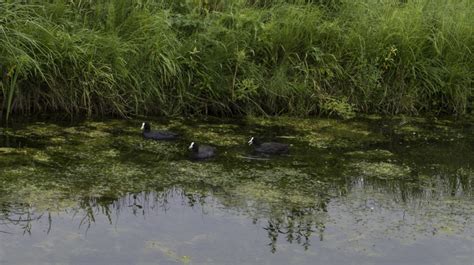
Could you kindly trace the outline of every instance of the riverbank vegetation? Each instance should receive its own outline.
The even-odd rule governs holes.
[[[360,0],[178,0],[68,1],[64,0],[38,1],[7,1],[0,2],[0,50],[2,119],[7,119],[11,113],[23,114],[61,111],[70,115],[133,115],[137,114],[180,115],[184,114],[230,116],[246,114],[259,115],[276,115],[283,114],[303,116],[321,114],[348,117],[358,113],[416,114],[425,113],[447,113],[462,114],[471,113],[474,106],[473,78],[474,74],[474,2],[467,0],[432,1],[428,0]]]

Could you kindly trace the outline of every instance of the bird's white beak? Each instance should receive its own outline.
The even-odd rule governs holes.
[[[145,123],[142,123],[141,130],[144,130],[145,126]]]
[[[250,145],[254,144],[253,143],[254,137],[250,137],[252,138],[248,141],[249,146]]]
[[[194,142],[192,142],[188,148],[188,149],[192,149],[194,145]]]

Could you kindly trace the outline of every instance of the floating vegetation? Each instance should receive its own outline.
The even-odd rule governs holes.
[[[368,124],[366,123],[355,121],[343,121],[331,119],[302,119],[286,117],[277,117],[269,119],[259,119],[250,117],[248,118],[249,122],[254,123],[269,128],[283,125],[291,128],[294,130],[293,137],[298,140],[305,143],[309,146],[315,148],[351,148],[360,146],[364,144],[382,142],[386,140],[380,133],[371,130]],[[286,138],[284,135],[276,135],[276,137]]]
[[[394,132],[399,135],[403,137],[404,140],[409,141],[421,141],[426,140],[433,141],[438,140],[453,141],[460,138],[465,136],[457,129],[453,126],[449,126],[445,124],[441,124],[421,122],[415,123],[411,122],[401,125],[394,127]]]
[[[357,172],[359,175],[372,178],[385,179],[389,179],[408,178],[410,175],[410,169],[408,166],[398,165],[393,163],[383,162],[376,162],[374,163],[362,161],[363,162],[358,162],[353,164],[349,166],[351,172]]]
[[[361,159],[375,160],[386,159],[391,158],[395,156],[394,153],[391,152],[387,150],[377,149],[373,149],[375,150],[354,151],[345,153],[345,155],[346,155],[352,158]]]
[[[218,124],[211,120],[206,121],[186,120],[152,121],[157,128],[172,129],[180,132],[180,139],[173,141],[155,141],[142,139],[139,128],[140,121],[84,121],[67,125],[36,122],[29,124],[18,123],[0,136],[0,225],[3,232],[2,223],[30,232],[36,228],[32,225],[47,217],[55,224],[54,218],[72,213],[81,216],[81,223],[89,229],[102,217],[114,224],[114,217],[129,212],[149,218],[157,211],[166,211],[173,203],[194,209],[199,208],[204,213],[218,211],[220,217],[249,219],[264,230],[270,252],[284,252],[283,242],[298,244],[309,252],[314,241],[329,240],[336,247],[343,247],[349,252],[377,256],[377,250],[365,242],[391,237],[409,245],[416,242],[410,235],[426,239],[429,235],[460,236],[471,233],[472,200],[474,183],[472,137],[468,127],[448,122],[439,122],[439,126],[448,126],[429,133],[430,124],[405,118],[403,126],[399,121],[375,119],[340,120],[292,119],[283,117],[266,119],[250,118]],[[290,154],[285,156],[255,156],[246,143],[250,134],[291,144]],[[179,252],[145,235],[143,243],[148,255],[159,253],[165,260],[185,264],[195,262],[196,252]],[[187,147],[192,139],[216,146],[218,155],[209,161],[198,162],[189,160]],[[344,240],[334,242],[334,229],[345,232]],[[429,141],[411,137],[414,133],[429,136]],[[27,225],[13,222],[19,213]],[[446,135],[458,135],[454,141],[446,141]],[[388,215],[394,220],[385,220]]]
[[[148,251],[159,251],[169,259],[173,261],[178,262],[181,264],[186,265],[190,264],[191,260],[192,259],[188,256],[179,256],[176,252],[169,248],[164,245],[166,244],[161,243],[158,241],[147,241],[145,244],[145,249]]]
[[[1,147],[0,150],[0,155],[15,154],[26,154],[27,151],[22,149],[13,148],[7,147]]]

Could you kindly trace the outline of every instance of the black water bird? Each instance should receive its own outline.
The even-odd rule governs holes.
[[[289,146],[290,145],[276,142],[266,142],[262,143],[252,136],[251,138],[248,142],[248,144],[254,147],[254,151],[257,153],[273,155],[274,153],[275,155],[288,154],[289,152]]]
[[[211,146],[205,145],[198,145],[197,143],[193,142],[192,142],[189,147],[189,149],[191,152],[191,157],[192,159],[196,159],[198,160],[210,158],[214,156],[215,156],[216,150],[216,148]]]
[[[151,128],[150,123],[146,122],[143,122],[141,128],[143,137],[146,139],[161,140],[170,140],[178,138],[178,134],[173,132],[167,131],[152,131]]]

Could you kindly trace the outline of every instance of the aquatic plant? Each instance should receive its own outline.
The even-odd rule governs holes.
[[[431,239],[438,234],[460,240],[472,240],[473,192],[474,185],[472,124],[461,125],[451,120],[426,121],[422,118],[410,118],[339,120],[278,117],[267,119],[250,118],[224,123],[221,119],[201,121],[183,119],[153,122],[163,128],[177,130],[185,138],[172,143],[146,140],[140,135],[141,120],[108,120],[67,123],[16,121],[13,128],[0,130],[0,234],[7,237],[31,233],[43,239],[34,246],[43,253],[45,245],[69,249],[81,242],[77,249],[90,244],[79,236],[83,233],[104,238],[101,232],[112,233],[113,238],[138,237],[139,257],[158,254],[169,262],[186,264],[197,261],[203,245],[214,246],[217,234],[205,232],[193,218],[183,218],[183,213],[190,212],[200,220],[219,220],[205,225],[228,241],[229,232],[241,225],[252,227],[251,236],[263,237],[262,247],[283,256],[290,248],[289,244],[300,245],[313,260],[322,243],[360,255],[380,255],[384,251],[373,247],[374,242],[388,238],[409,247]],[[245,143],[250,131],[293,144],[291,156],[255,160]],[[189,160],[186,154],[189,138],[212,141],[219,149],[219,155],[213,160],[200,163]],[[163,222],[174,213],[178,216],[170,231]],[[22,243],[15,242],[3,248],[17,250]],[[185,244],[197,251],[176,251]],[[215,227],[225,222],[226,233]],[[189,222],[190,230],[184,229],[183,222]],[[195,236],[189,237],[189,231],[196,231]],[[127,255],[134,252],[127,247]],[[58,243],[50,245],[52,238]],[[34,254],[32,260],[42,255]]]
[[[473,1],[465,0],[436,2],[427,0],[407,1],[389,0],[385,1],[313,0],[259,0],[167,1],[159,0],[137,1],[72,1],[55,0],[42,3],[35,1],[1,1],[0,6],[0,58],[2,115],[8,119],[11,113],[28,113],[62,111],[70,116],[99,114],[116,115],[150,114],[171,115],[185,114],[230,116],[243,114],[266,115],[288,114],[301,116],[318,114],[351,117],[356,113],[404,113],[415,114],[424,112],[465,114],[473,110],[473,68],[474,28]]]

